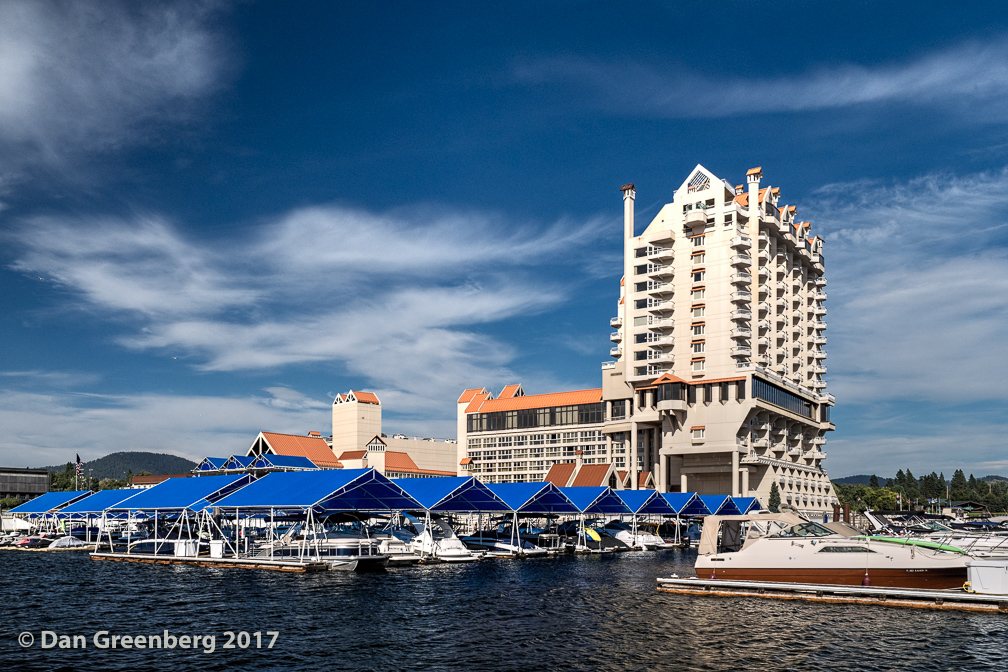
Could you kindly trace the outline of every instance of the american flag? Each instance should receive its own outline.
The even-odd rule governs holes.
[[[78,454],[76,454],[76,476],[81,478],[83,471],[83,464]]]

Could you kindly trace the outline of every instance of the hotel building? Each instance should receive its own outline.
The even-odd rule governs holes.
[[[828,511],[836,499],[823,465],[833,397],[826,392],[824,241],[810,233],[810,223],[797,220],[797,206],[782,204],[779,187],[764,186],[761,168],[749,170],[744,184],[734,186],[698,165],[639,236],[634,230],[634,184],[624,185],[624,261],[617,315],[611,319],[612,360],[603,364],[601,389],[525,396],[520,386],[508,386],[496,399],[485,389],[466,390],[457,403],[460,470],[490,481],[541,481],[554,462],[612,463],[621,484],[634,488],[653,481],[660,490],[753,496],[767,504],[772,483],[777,482],[782,501],[807,512]]]

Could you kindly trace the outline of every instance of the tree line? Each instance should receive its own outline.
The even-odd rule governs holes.
[[[838,498],[842,504],[850,504],[853,510],[863,511],[867,508],[875,510],[926,509],[930,502],[937,503],[942,500],[984,502],[992,513],[1008,511],[1008,481],[1000,479],[977,480],[972,474],[967,478],[962,469],[957,469],[950,481],[946,481],[943,473],[934,473],[917,477],[908,469],[898,471],[894,479],[887,479],[883,486],[876,475],[872,475],[869,484],[833,484]]]

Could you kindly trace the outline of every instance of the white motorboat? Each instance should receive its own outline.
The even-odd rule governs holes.
[[[660,537],[639,527],[635,529],[629,524],[620,520],[611,520],[602,528],[608,533],[625,544],[631,549],[652,550],[662,548],[669,548],[673,546]]]
[[[459,538],[452,527],[444,518],[437,516],[427,516],[424,520],[411,516],[406,516],[418,532],[411,542],[411,547],[416,556],[431,560],[453,563],[466,562],[472,562],[481,559],[485,553],[471,551]]]

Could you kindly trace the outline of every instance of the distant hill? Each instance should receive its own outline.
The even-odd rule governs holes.
[[[872,475],[864,474],[859,474],[840,478],[830,478],[830,481],[835,484],[848,485],[860,484],[864,485],[868,485]],[[878,476],[880,484],[885,484],[887,477]]]
[[[92,476],[99,479],[105,478],[124,479],[129,471],[135,474],[142,472],[148,472],[155,475],[164,474],[177,474],[189,472],[196,467],[196,462],[174,455],[158,453],[135,451],[113,453],[92,461],[83,463],[84,474],[88,476],[89,470]],[[50,471],[60,472],[65,468],[65,464],[45,467]]]

